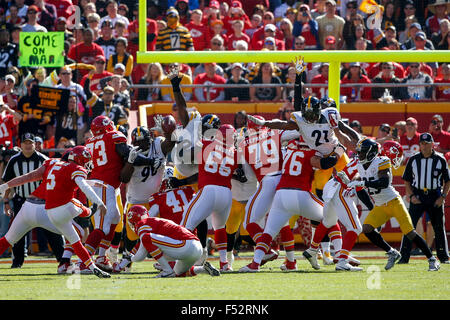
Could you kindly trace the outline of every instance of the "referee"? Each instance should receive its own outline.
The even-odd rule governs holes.
[[[433,145],[434,141],[432,135],[428,133],[421,133],[419,140],[420,151],[414,155],[408,160],[403,176],[403,180],[405,181],[406,195],[410,200],[409,213],[415,228],[418,221],[425,211],[429,214],[432,225],[435,232],[435,240],[437,256],[441,263],[450,263],[449,258],[448,247],[445,229],[444,208],[444,201],[450,190],[450,182],[449,171],[446,160],[443,155],[433,150]],[[405,237],[403,237],[401,248],[401,253],[402,257],[399,263],[408,263],[411,249],[411,242]]]
[[[21,140],[21,151],[15,155],[11,157],[5,168],[2,179],[5,182],[28,173],[40,167],[48,157],[35,150],[35,136],[31,133],[23,133]],[[8,199],[11,194],[11,189],[7,191],[4,202],[5,206],[5,212],[14,218],[19,212],[23,204],[32,193],[39,185],[41,181],[34,181],[14,188],[12,200],[13,208],[10,208]],[[24,261],[26,246],[26,235],[14,245],[12,249],[13,253],[13,259],[11,268],[20,268]],[[64,250],[64,244],[61,236],[48,231],[44,229],[46,235],[58,262],[61,257]]]

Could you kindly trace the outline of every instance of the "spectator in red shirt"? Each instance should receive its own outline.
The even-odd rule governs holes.
[[[381,65],[381,72],[375,77],[372,80],[373,83],[382,83],[397,84],[402,81],[396,77],[393,68],[393,64],[390,62],[382,62]],[[376,87],[372,88],[372,99],[377,100],[383,96],[386,89],[387,89],[392,97],[397,100],[401,98],[401,94],[399,88],[395,86],[389,86],[384,87]]]
[[[382,70],[382,63],[375,63],[370,66],[366,69],[368,76],[370,79],[374,79]],[[405,71],[402,65],[398,63],[394,62],[392,62],[393,71],[395,76],[400,79],[403,79],[405,76]]]
[[[290,50],[293,48],[294,44],[293,26],[290,20],[286,18],[283,18],[280,22],[280,30],[283,32],[284,36],[284,43],[285,49]]]
[[[350,70],[344,77],[341,82],[341,84],[348,84],[355,83],[366,84],[371,83],[370,79],[366,76],[362,74],[360,62],[355,62],[350,64]],[[371,100],[371,87],[346,87],[341,89],[341,95],[347,96],[347,101],[352,101]]]
[[[435,32],[439,32],[440,28],[439,24],[441,20],[446,19],[450,19],[449,12],[450,14],[450,3],[447,1],[440,1],[438,0],[433,3],[428,5],[428,11],[434,14],[428,18],[425,23],[429,35],[430,35]]]
[[[205,72],[198,75],[194,80],[194,84],[226,84],[226,79],[216,74],[215,71],[216,63],[204,63]],[[208,95],[208,88],[195,88],[194,93],[197,101],[206,101],[208,102],[223,101],[225,97],[224,88],[220,88],[214,87],[209,89],[209,98]]]
[[[232,25],[233,33],[228,37],[228,41],[227,48],[229,51],[236,50],[236,42],[240,40],[246,41],[248,45],[250,42],[250,37],[244,33],[243,32],[244,26],[244,22],[241,20],[236,20],[232,21]]]
[[[244,32],[251,38],[252,38],[254,33],[261,27],[262,19],[262,17],[258,14],[254,14],[251,19],[251,25],[250,27],[245,29]]]
[[[328,84],[328,79],[329,63],[322,63],[318,69],[319,73],[318,75],[314,76],[312,80],[311,81],[312,84]],[[325,87],[313,87],[312,90],[313,94],[319,99],[323,98],[328,96],[328,86],[323,86]]]
[[[190,32],[191,36],[193,40],[194,47],[196,51],[202,51],[208,48],[209,30],[208,26],[204,25],[202,21],[203,14],[200,9],[194,9],[191,14],[191,20],[186,26]]]
[[[18,124],[22,119],[22,115],[18,112],[15,111],[5,104],[1,104],[0,107],[0,124],[1,130],[0,141],[0,145],[5,146],[10,149],[14,146],[12,138],[13,138],[13,132]]]
[[[133,55],[134,61],[136,61],[136,53],[139,48],[139,23],[138,19],[130,22],[128,26],[128,47],[127,51]],[[155,20],[148,18],[146,19],[147,25],[147,51],[155,51],[156,40],[158,32],[157,24]]]
[[[275,27],[275,30],[273,35],[267,35],[265,26],[270,24],[271,25],[275,26],[275,21],[273,14],[269,11],[268,11],[264,13],[263,18],[263,26],[254,32],[251,43],[251,48],[253,48],[257,47],[257,45],[258,41],[262,41],[265,37],[270,36],[271,36],[279,40],[283,40],[284,36],[282,32],[278,29]],[[255,49],[253,50],[257,50],[259,49]]]
[[[267,24],[264,28],[264,39],[256,41],[255,43],[254,38],[256,37],[253,37],[252,44],[252,50],[260,50],[264,47],[265,47],[267,39],[270,38],[274,40],[277,50],[281,51],[285,50],[285,45],[283,40],[280,40],[275,37],[276,29],[275,25],[271,24]]]
[[[223,27],[223,22],[220,20],[216,20],[210,23],[210,40],[216,36],[221,36],[224,41],[224,46],[228,45],[227,44],[227,36]]]
[[[248,16],[247,16],[242,8],[242,6],[241,2],[237,0],[232,0],[231,5],[227,15],[224,18],[224,27],[226,31],[227,29],[227,34],[229,34],[233,33],[233,22],[237,20],[243,21],[244,25],[243,29],[251,28],[252,25]]]
[[[406,121],[406,133],[400,136],[400,143],[402,146],[404,153],[404,163],[406,163],[409,158],[416,153],[420,151],[419,144],[419,140],[420,134],[417,130],[418,126],[418,123],[416,119],[410,116]]]
[[[101,91],[102,93],[103,88],[101,87],[100,80],[106,77],[114,75],[113,74],[113,73],[106,71],[106,60],[103,55],[99,55],[95,57],[95,71],[91,79],[90,86],[91,91],[95,93],[96,94],[100,94]],[[84,84],[89,74],[86,74],[82,79],[80,83],[80,85],[84,87]]]
[[[96,57],[100,55],[105,57],[103,49],[97,44],[93,42],[94,38],[94,32],[91,28],[87,28],[83,30],[83,42],[71,46],[68,53],[68,57],[74,60],[79,63],[92,64],[96,61]],[[80,70],[83,76],[87,74],[87,70]]]
[[[441,100],[449,101],[450,99],[450,86],[435,86],[433,90],[433,100]],[[450,83],[450,67],[449,63],[443,63],[441,67],[441,71],[442,75],[441,76],[436,78],[434,82],[435,83],[439,84],[440,83]]]
[[[450,132],[444,131],[442,126],[444,125],[442,116],[438,114],[433,116],[429,127],[429,131],[433,137],[435,143],[434,146],[435,150],[444,154],[450,151]]]

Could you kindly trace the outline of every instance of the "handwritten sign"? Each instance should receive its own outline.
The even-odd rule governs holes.
[[[21,67],[62,67],[64,64],[64,57],[62,53],[64,50],[64,32],[21,32],[19,46],[20,53],[19,62]]]

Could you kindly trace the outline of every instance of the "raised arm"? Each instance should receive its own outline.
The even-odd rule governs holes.
[[[189,121],[189,115],[187,111],[187,107],[186,100],[180,88],[180,84],[184,75],[179,76],[179,65],[174,65],[176,66],[172,66],[168,77],[171,82],[176,105],[176,111],[178,115],[178,118],[183,126],[186,127]]]
[[[45,170],[45,168],[46,167],[42,166],[37,169],[26,174],[12,179],[9,181],[5,183],[0,185],[0,197],[3,198],[6,191],[10,188],[17,187],[26,183],[42,180]]]
[[[255,117],[251,115],[247,115],[248,120],[253,122],[258,125],[267,127],[271,129],[288,130],[299,130],[298,126],[295,122],[291,120],[287,121],[276,119],[275,119],[268,121],[262,120]]]

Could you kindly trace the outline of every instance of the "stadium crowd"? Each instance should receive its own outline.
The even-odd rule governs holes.
[[[55,148],[59,150],[83,144],[90,135],[89,129],[93,118],[105,114],[126,134],[129,130],[128,118],[130,110],[136,108],[139,102],[162,101],[175,102],[171,88],[154,86],[169,84],[168,72],[177,62],[165,66],[159,63],[136,64],[136,54],[138,47],[138,1],[40,0],[0,0],[0,93],[3,101],[0,120],[2,131],[0,140],[3,171],[8,158],[20,144],[20,139],[26,132],[36,135],[36,150]],[[368,14],[360,11],[361,0],[303,0],[226,0],[169,0],[165,1],[148,1],[147,36],[147,50],[199,50],[268,50],[448,50],[450,43],[450,5],[449,1],[387,0],[377,1],[384,7],[381,28],[367,29]],[[283,102],[279,119],[288,119],[293,107],[294,91],[288,85],[295,82],[295,69],[292,64],[266,63],[206,64],[179,65],[183,77],[181,84],[242,84],[248,86],[227,88],[211,87],[182,88],[187,101]],[[431,86],[431,84],[450,83],[450,63],[358,63],[343,63],[341,71],[341,84],[429,84],[422,86],[393,86],[379,87],[359,86],[341,88],[341,102],[378,101],[388,94],[396,101],[421,100],[450,101],[450,85]],[[60,68],[27,68],[19,65],[21,31],[28,32],[64,31],[64,66]],[[391,125],[381,123],[375,140],[380,143],[389,140],[398,140],[405,149],[405,160],[418,150],[419,140],[417,119],[409,118]],[[71,90],[67,112],[47,115],[37,112],[30,107],[33,87],[39,85]],[[306,95],[311,94],[320,99],[327,97],[328,63],[309,63],[303,77]],[[430,121],[429,132],[433,134],[437,150],[450,158],[450,134],[441,115],[434,115]],[[2,212],[0,237],[8,230],[8,220]],[[363,132],[357,119],[351,119],[350,126]],[[274,84],[279,86],[269,87],[253,87],[248,84]],[[74,18],[77,6],[80,10],[80,19]],[[61,155],[56,151],[50,151],[49,156]]]

